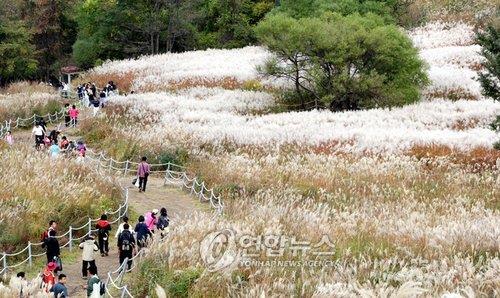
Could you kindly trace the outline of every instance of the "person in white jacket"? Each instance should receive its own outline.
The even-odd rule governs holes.
[[[83,242],[78,246],[83,250],[82,257],[82,273],[83,279],[87,279],[88,273],[89,268],[93,268],[97,269],[95,261],[95,257],[94,253],[98,251],[99,249],[93,235],[89,235],[84,242]]]
[[[122,219],[123,221],[119,226],[116,233],[115,238],[119,239],[118,238],[123,231],[124,229],[124,225],[129,223],[129,218],[126,216],[125,215]],[[135,232],[134,232],[132,228],[129,227],[129,231],[134,235]]]

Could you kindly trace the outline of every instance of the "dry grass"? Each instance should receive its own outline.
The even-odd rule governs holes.
[[[0,170],[2,174],[0,178],[0,228],[3,232],[0,237],[0,248],[6,251],[17,251],[19,245],[23,246],[30,240],[37,240],[46,226],[49,220],[53,219],[59,222],[59,231],[66,231],[70,225],[77,226],[85,223],[88,216],[97,217],[104,210],[115,210],[121,198],[121,193],[119,189],[99,176],[88,167],[76,163],[73,159],[60,158],[56,160],[49,158],[47,152],[35,152],[30,146],[18,145],[13,148],[5,148],[0,151]]]
[[[41,83],[23,81],[21,82],[13,83],[9,85],[5,88],[4,89],[0,89],[0,94],[8,94],[25,93],[29,94],[34,93],[53,93],[55,92],[55,88],[49,85],[42,83]]]
[[[83,84],[90,82],[95,83],[100,89],[107,85],[109,81],[113,81],[116,84],[119,91],[127,93],[132,91],[132,87],[135,80],[138,74],[131,71],[124,73],[103,74],[99,74],[92,72],[87,72],[82,76],[74,80],[74,85]]]
[[[446,157],[452,162],[468,169],[474,172],[479,172],[483,170],[496,168],[497,162],[500,158],[500,150],[478,147],[480,148],[474,148],[469,151],[465,152],[455,150],[447,146],[439,146],[433,145],[425,146],[415,145],[406,153],[410,156],[413,156],[419,159],[426,158],[435,158]]]

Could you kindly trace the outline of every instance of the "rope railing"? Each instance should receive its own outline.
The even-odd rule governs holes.
[[[221,197],[216,195],[213,188],[207,188],[204,181],[200,182],[198,177],[189,178],[188,173],[184,171],[185,167],[183,166],[168,162],[168,163],[153,164],[149,165],[153,168],[150,173],[164,173],[164,185],[178,185],[180,188],[185,190],[198,197],[201,202],[209,202],[211,206],[215,211],[216,215],[222,215],[224,207]],[[129,160],[122,161],[118,161],[112,158],[105,156],[102,152],[98,153],[88,148],[86,156],[87,159],[97,164],[98,168],[103,168],[117,173],[122,175],[126,175],[137,171],[131,169],[131,166],[136,166],[140,164]],[[159,168],[156,171],[153,167]]]
[[[206,187],[204,181],[200,182],[198,177],[190,178],[186,171],[186,167],[170,163],[151,164],[152,173],[164,173],[164,185],[178,185],[182,189],[189,191],[191,195],[196,195],[201,202],[209,202],[215,211],[215,216],[222,215],[224,207],[220,196],[215,195],[213,188],[209,189]],[[130,168],[139,164],[131,160],[119,161],[107,157],[102,153],[97,153],[89,149],[85,158],[98,165],[96,173],[110,180],[112,179],[104,176],[100,170],[109,171],[110,175],[114,170],[125,176],[135,171]],[[34,243],[28,242],[27,246],[18,252],[10,254],[2,253],[0,259],[1,270],[0,275],[6,274],[9,269],[15,268],[27,263],[32,267],[33,259],[44,256],[46,252],[41,252],[37,253],[32,250],[34,246],[39,247],[42,243]],[[120,292],[120,297],[133,297],[129,290],[127,285],[122,285],[123,275],[136,267],[136,262],[134,262],[132,267],[127,271],[125,267],[129,261],[142,258],[144,254],[144,249],[130,259],[126,258],[122,264],[114,271],[108,272],[105,284],[106,294],[112,298],[111,287]],[[44,116],[34,115],[26,119],[18,118],[14,121],[9,120],[0,126],[0,140],[4,137],[7,131],[17,128],[27,127],[36,123],[39,118],[48,118],[49,123],[59,122],[67,114],[63,110],[52,114],[48,114]],[[59,247],[64,248],[68,248],[71,252],[73,248],[73,243],[78,242],[97,230],[92,228],[92,224],[100,219],[93,219],[89,217],[87,223],[78,227],[69,227],[67,232],[56,237],[63,240],[67,238],[66,242]],[[129,198],[128,189],[120,186],[123,193],[123,202],[115,211],[105,211],[105,214],[112,215],[119,214],[114,220],[109,222],[112,224],[117,223],[121,218],[127,214],[129,207]],[[27,257],[19,263],[9,264],[8,257],[16,257],[27,252]],[[76,235],[80,230],[85,232],[80,236]],[[117,277],[113,279],[113,275],[118,273]]]
[[[34,243],[28,242],[27,246],[19,251],[14,253],[8,253],[4,252],[0,254],[0,275],[4,274],[10,269],[15,268],[27,263],[31,266],[34,258],[43,256],[45,253],[38,253],[34,252],[34,247],[42,246],[42,243]],[[38,118],[47,118],[49,123],[59,122],[66,115],[65,111],[60,111],[53,114],[49,114],[41,116],[35,114],[28,118],[18,118],[14,121],[10,120],[5,122],[0,127],[0,138],[4,137],[7,131],[18,128],[24,127],[35,124]],[[91,228],[93,223],[99,220],[99,218],[96,219],[88,218],[88,222],[79,227],[75,227],[69,226],[68,231],[55,237],[66,242],[60,245],[61,248],[68,248],[71,252],[74,242],[82,240],[96,230]],[[110,223],[113,224],[119,221],[128,211],[128,189],[122,188],[124,202],[114,211],[105,211],[106,214],[113,215],[118,214],[117,218]],[[22,261],[18,263],[9,263],[9,257],[17,257],[24,253],[28,256]],[[80,237],[78,235],[80,231],[86,231]]]

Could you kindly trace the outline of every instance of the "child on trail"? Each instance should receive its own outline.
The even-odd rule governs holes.
[[[147,181],[151,170],[150,166],[147,162],[147,158],[146,157],[142,157],[140,162],[138,166],[137,175],[139,178],[139,192],[145,192],[146,188]]]
[[[101,256],[108,256],[109,250],[109,233],[111,230],[111,226],[108,221],[107,219],[107,215],[103,214],[100,219],[97,223],[96,226],[97,231],[98,229],[98,239]]]
[[[132,265],[132,261],[131,259],[133,256],[133,252],[135,249],[135,240],[132,233],[130,232],[128,223],[126,223],[125,222],[123,231],[120,234],[118,238],[118,242],[117,243],[119,251],[119,260],[120,266],[124,262],[126,258],[128,258],[127,265],[128,270],[130,270]]]
[[[61,151],[60,147],[58,146],[56,141],[52,141],[52,145],[49,148],[49,153],[52,158],[56,158],[60,155],[59,154]]]
[[[4,138],[5,142],[10,146],[12,146],[14,143],[14,139],[12,134],[10,130],[8,130]]]
[[[84,242],[79,245],[80,249],[82,249],[83,250],[82,255],[82,275],[83,279],[87,279],[88,271],[89,268],[95,268],[97,273],[97,268],[96,266],[94,252],[95,252],[99,251],[99,247],[97,245],[93,236],[94,235],[89,235]]]
[[[42,244],[42,248],[46,248],[47,263],[54,262],[54,260],[60,256],[60,248],[59,243],[56,237],[56,231],[54,230],[50,230],[48,235],[48,239],[47,237]]]
[[[145,223],[151,233],[154,233],[154,230],[157,223],[157,219],[156,215],[158,214],[158,209],[154,209],[151,211],[146,213],[145,216]]]
[[[55,275],[54,271],[57,267],[56,263],[52,262],[49,262],[44,269],[42,273],[42,286],[45,292],[49,293],[55,283]]]
[[[79,111],[74,104],[71,109],[70,107],[68,114],[69,113],[71,125],[71,127],[76,127],[78,119]]]
[[[103,88],[100,93],[99,95],[101,104],[101,106],[103,109],[106,102],[106,88]]]
[[[146,246],[147,239],[151,234],[151,233],[147,226],[144,222],[145,220],[144,216],[140,215],[142,216],[139,216],[137,225],[136,225],[134,230],[136,234],[137,241],[137,245],[140,251],[141,248]]]
[[[169,217],[168,217],[166,208],[162,207],[160,211],[160,216],[158,217],[157,224],[157,228],[160,232],[161,238],[163,238],[169,231],[169,227],[168,229],[169,223]]]
[[[54,298],[65,298],[69,297],[68,295],[68,291],[66,286],[67,278],[65,274],[60,274],[58,278],[58,282],[54,285],[50,291],[54,293]]]

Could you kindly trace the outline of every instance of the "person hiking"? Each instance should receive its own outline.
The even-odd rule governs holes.
[[[58,277],[58,282],[54,285],[50,291],[54,293],[54,298],[65,298],[69,297],[68,295],[68,291],[66,285],[65,285],[67,281],[67,276],[64,274],[60,274]]]
[[[99,249],[102,257],[103,256],[108,256],[109,250],[109,233],[111,230],[111,226],[108,221],[107,219],[107,215],[103,214],[100,219],[97,223],[96,226],[97,231],[98,229],[98,237]]]
[[[125,215],[122,219],[123,222],[118,226],[117,231],[114,237],[118,239],[119,236],[124,229],[124,225],[129,223],[129,218],[126,216]],[[133,234],[135,233],[133,232],[129,224],[129,226],[128,230]]]
[[[44,242],[46,238],[50,237],[49,236],[49,232],[52,230],[56,230],[57,228],[57,222],[53,220],[50,220],[48,229],[43,232],[41,238],[41,242]]]
[[[94,238],[92,234],[90,234],[79,246],[79,248],[83,250],[82,255],[82,277],[83,279],[87,279],[88,274],[88,270],[91,266],[93,268],[97,268],[96,266],[94,252],[95,252],[99,251],[99,247],[98,247]]]
[[[147,162],[147,157],[142,157],[140,162],[138,166],[137,175],[139,178],[139,192],[145,192],[147,183],[148,177],[150,173],[150,166]]]
[[[35,148],[40,149],[43,143],[44,137],[44,131],[40,124],[37,122],[33,128],[32,130],[32,134],[35,138]]]
[[[56,231],[54,230],[50,230],[47,237],[42,244],[42,248],[46,248],[47,263],[54,262],[54,260],[60,256],[60,246],[58,241],[56,237]]]
[[[68,113],[69,113],[71,125],[71,127],[76,127],[78,119],[79,111],[76,107],[76,105],[72,105],[72,108],[70,108]]]
[[[160,232],[161,238],[163,238],[169,231],[169,227],[168,229],[169,223],[169,219],[166,208],[162,207],[164,208],[161,208],[159,218],[158,216],[157,225],[156,223],[157,228]]]
[[[45,292],[49,293],[55,283],[55,275],[54,271],[56,270],[57,266],[55,262],[49,262],[44,269],[41,275],[42,281],[42,286]]]
[[[63,136],[61,140],[61,142],[59,146],[61,150],[66,151],[68,149],[69,145],[69,141],[68,141],[66,136]]]
[[[49,148],[49,153],[51,158],[56,158],[58,157],[61,150],[57,144],[57,142],[56,141],[52,141],[52,145]]]
[[[71,118],[69,114],[70,106],[69,102],[64,105],[64,110],[65,114],[64,118],[65,126],[68,128],[71,122]],[[79,98],[81,96],[80,91],[78,91]]]
[[[144,216],[140,215],[138,219],[138,223],[136,225],[134,230],[136,234],[137,245],[139,250],[143,247],[147,246],[146,245],[147,239],[151,234],[151,233],[147,226],[144,222],[145,220]]]
[[[100,106],[100,102],[98,98],[95,98],[91,103],[93,107],[93,117],[96,117],[99,111]]]
[[[128,270],[130,270],[132,265],[132,261],[133,253],[135,249],[135,240],[133,235],[129,229],[129,224],[125,222],[123,231],[120,234],[118,238],[118,242],[117,243],[119,251],[119,264],[122,265],[126,258],[128,258],[127,265]]]
[[[10,130],[9,129],[6,133],[5,137],[4,138],[5,142],[10,146],[12,146],[14,143],[14,139],[12,134]]]
[[[99,95],[100,99],[101,106],[103,109],[107,100],[106,89],[106,88],[103,88],[100,93]]]
[[[99,277],[98,277],[96,268],[92,267],[93,268],[89,268],[89,271],[90,277],[87,282],[86,289],[87,293],[87,297],[94,297],[94,291],[99,291],[99,295],[95,295],[100,297],[102,295],[106,293],[102,293],[101,286],[101,282]]]
[[[61,132],[59,129],[55,129],[51,131],[49,135],[49,139],[53,142],[54,140],[57,144],[58,143],[58,139],[59,135]]]
[[[146,213],[145,216],[145,223],[151,233],[154,233],[154,230],[157,223],[157,219],[158,209],[153,209],[153,210]]]
[[[16,292],[16,296],[20,298],[28,297],[30,284],[26,279],[26,277],[25,272],[21,271],[16,274],[16,277],[12,277],[9,283],[10,288]]]
[[[77,158],[77,162],[80,163],[84,162],[86,153],[86,149],[87,150],[85,145],[82,141],[78,141],[77,143],[76,150],[78,156]]]

